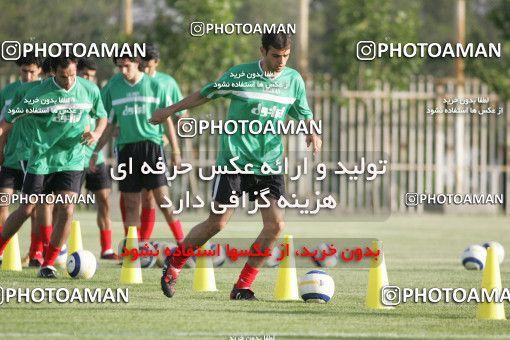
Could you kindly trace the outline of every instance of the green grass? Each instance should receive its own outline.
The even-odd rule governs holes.
[[[277,270],[263,268],[253,287],[260,301],[252,302],[227,300],[230,290],[238,275],[239,268],[220,268],[215,270],[218,292],[200,293],[192,291],[192,270],[184,270],[180,279],[176,296],[171,299],[164,298],[159,287],[160,269],[148,269],[143,271],[144,284],[129,287],[129,304],[4,304],[0,306],[0,337],[118,337],[157,337],[226,338],[230,335],[274,335],[278,338],[345,337],[453,338],[508,337],[510,333],[510,323],[506,321],[477,321],[475,304],[404,304],[392,310],[377,311],[367,310],[364,306],[368,271],[360,269],[327,270],[335,280],[336,292],[331,302],[325,305],[274,301],[273,293]],[[466,245],[496,239],[510,250],[509,218],[480,216],[458,217],[446,216],[394,216],[384,222],[358,223],[316,223],[309,225],[293,222],[288,223],[286,232],[296,237],[379,238],[384,242],[386,262],[390,284],[405,287],[480,287],[482,272],[467,271],[459,264],[459,256]],[[114,288],[119,287],[120,266],[102,261],[94,278],[88,281],[63,278],[53,281],[37,279],[35,270],[27,269],[20,273],[0,272],[0,285],[4,287],[106,287]],[[85,248],[91,250],[97,255],[99,249],[98,234],[94,215],[89,212],[78,212],[77,217],[81,222]],[[225,237],[253,237],[258,233],[260,222],[231,224],[224,233]],[[510,287],[510,261],[506,260],[501,267],[503,287]],[[29,226],[25,225],[20,235],[22,253],[27,249]],[[169,237],[168,228],[162,223],[157,223],[155,237]],[[121,228],[119,223],[115,223],[115,240],[120,240]],[[298,275],[305,273],[307,268],[298,268]],[[186,230],[193,225],[189,222],[185,222]]]

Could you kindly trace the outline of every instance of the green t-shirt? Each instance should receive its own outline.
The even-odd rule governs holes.
[[[85,146],[81,144],[84,131],[89,122],[87,117],[98,118],[106,117],[99,90],[93,83],[80,77],[76,77],[76,81],[70,89],[66,91],[58,85],[53,77],[46,80],[40,85],[30,90],[19,104],[8,109],[13,110],[7,121],[14,124],[19,119],[26,115],[32,115],[26,120],[27,128],[31,142],[31,148],[27,171],[34,174],[46,174],[64,171],[83,171],[86,155]]]
[[[21,170],[20,162],[29,159],[31,142],[28,137],[29,133],[26,132],[27,127],[26,120],[29,116],[25,116],[16,121],[9,133],[4,152],[5,154],[4,165],[7,167]],[[21,84],[18,88],[13,98],[9,107],[15,107],[31,89],[42,84],[43,80],[37,80],[30,82]],[[10,114],[8,108],[5,113],[5,117],[8,122],[10,119]]]
[[[206,85],[200,90],[201,95],[211,99],[222,97],[232,99],[226,120],[258,120],[263,125],[271,119],[276,127],[278,120],[285,120],[287,115],[296,120],[311,119],[313,115],[307,103],[304,81],[297,71],[288,67],[284,68],[276,78],[272,79],[266,77],[260,65],[260,60],[247,64],[241,64],[230,69],[217,81]],[[226,166],[231,170],[235,170],[230,164],[229,160],[235,157],[239,157],[235,164],[242,168],[250,162],[253,166],[252,171],[258,175],[262,175],[261,168],[265,161],[273,170],[278,169],[284,150],[281,135],[268,133],[264,134],[250,134],[248,128],[244,135],[239,127],[235,134],[222,134],[217,161],[217,165]]]
[[[21,170],[21,164],[13,159],[12,154],[13,150],[15,150],[16,145],[19,138],[19,129],[13,128],[9,133],[8,139],[4,149],[4,159],[3,166],[19,170]],[[19,80],[6,86],[0,93],[0,120],[4,118],[8,109],[12,102],[19,88],[25,84]]]
[[[149,119],[154,111],[159,108],[163,108],[169,106],[170,100],[167,90],[150,77],[142,73],[142,76],[137,83],[131,84],[122,77],[114,76],[103,89],[102,96],[105,108],[108,113],[110,123],[119,125],[119,134],[116,140],[116,144],[119,149],[126,144],[144,141],[150,141],[163,146],[163,137],[164,129],[163,125],[153,125],[149,123]]]
[[[175,79],[171,76],[167,74],[160,72],[156,71],[155,76],[150,76],[153,80],[157,81],[160,85],[166,89],[171,101],[170,101],[169,105],[175,104],[183,99],[183,97],[179,87]],[[184,113],[184,111],[180,111],[175,115],[180,115]]]

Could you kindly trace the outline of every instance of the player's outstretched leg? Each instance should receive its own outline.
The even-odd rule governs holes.
[[[57,271],[54,267],[54,263],[60,252],[61,248],[65,243],[69,237],[74,208],[74,204],[59,204],[55,206],[55,228],[51,236],[51,240],[42,265],[39,271],[38,276],[42,278],[57,278]],[[72,196],[77,195],[76,193],[67,191],[57,192],[57,194]]]
[[[278,208],[276,200],[271,198],[270,200],[270,207],[261,209],[261,212],[263,220],[263,228],[258,237],[254,243],[259,245],[260,249],[273,249],[275,243],[284,227],[284,214],[282,209]],[[254,293],[251,289],[251,286],[258,274],[260,269],[263,265],[266,258],[258,256],[260,257],[250,257],[241,272],[238,279],[231,292],[230,297],[231,300],[257,300]]]
[[[204,244],[215,235],[224,228],[234,211],[234,209],[227,209],[225,213],[216,215],[217,214],[210,213],[208,219],[192,228],[182,243],[182,247],[185,249],[193,248],[194,250]],[[165,259],[165,263],[161,279],[161,287],[165,296],[172,297],[175,293],[175,286],[181,270],[189,257],[182,255],[180,256],[169,256]]]

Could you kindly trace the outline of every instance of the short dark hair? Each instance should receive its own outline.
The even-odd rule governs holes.
[[[45,58],[43,62],[42,63],[42,71],[44,74],[48,74],[48,73],[52,72],[51,58]]]
[[[148,43],[144,46],[146,46],[146,52],[145,57],[143,57],[141,58],[145,61],[155,60],[159,60],[160,58],[160,54],[159,50],[155,45],[151,43]]]
[[[287,49],[291,47],[291,36],[290,34],[282,33],[264,33],[262,36],[261,40],[263,48],[267,51],[271,47],[275,48],[276,49]]]
[[[121,53],[120,55],[114,55],[112,58],[114,64],[116,65],[118,60],[121,59],[127,59],[132,62],[135,62],[140,64],[142,63],[142,59],[139,56],[135,57],[134,58],[133,53],[129,53],[127,50],[125,53]],[[132,44],[130,45],[129,46],[129,51],[132,52],[135,50],[134,45]]]
[[[62,68],[66,68],[72,63],[76,64],[78,63],[78,59],[76,57],[72,56],[61,56],[57,57],[54,57],[50,58],[50,63],[52,71],[56,71],[58,67]]]
[[[77,65],[78,71],[87,70],[97,70],[97,65],[94,59],[88,58],[80,58]]]
[[[36,57],[34,53],[30,53],[25,56],[20,58],[15,62],[18,67],[20,67],[24,65],[30,65],[34,64],[40,67],[42,66],[43,58],[41,57]]]

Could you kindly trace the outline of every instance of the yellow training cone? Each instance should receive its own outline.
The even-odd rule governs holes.
[[[381,301],[381,291],[384,286],[388,286],[388,279],[384,256],[382,249],[380,246],[379,241],[373,241],[371,248],[375,253],[378,249],[380,252],[379,256],[372,258],[371,265],[369,272],[368,284],[366,298],[366,307],[373,309],[389,309],[393,307],[383,305]]]
[[[18,238],[17,234],[14,234],[8,242],[3,254],[2,270],[7,271],[22,271],[21,257],[20,254]]]
[[[142,278],[142,274],[140,260],[138,257],[135,261],[132,261],[132,255],[123,257],[123,263],[121,271],[120,282],[122,284],[140,284],[143,282]],[[129,226],[128,233],[125,247],[130,251],[135,248],[138,252],[139,247],[138,245],[137,230],[136,226]]]
[[[274,295],[276,300],[299,300],[298,286],[294,252],[293,237],[290,235],[285,235],[282,250],[285,252],[284,256],[279,265]]]
[[[215,280],[214,270],[212,262],[212,258],[208,256],[197,256],[196,261],[196,265],[194,273],[193,284],[193,291],[204,292],[217,291]],[[205,251],[210,249],[208,241],[200,247],[201,252],[205,252]]]
[[[70,234],[68,250],[68,255],[70,255],[79,250],[83,250],[83,246],[81,232],[80,222],[78,221],[73,220],[71,224],[71,234]]]
[[[497,289],[499,293],[492,295],[494,298],[498,297],[502,292],[502,287],[500,274],[499,263],[493,247],[489,247],[487,250],[487,255],[481,287],[482,289],[486,289],[489,297],[494,289]],[[491,302],[482,302],[478,304],[477,314],[477,318],[481,320],[505,320],[504,304],[493,301]]]

